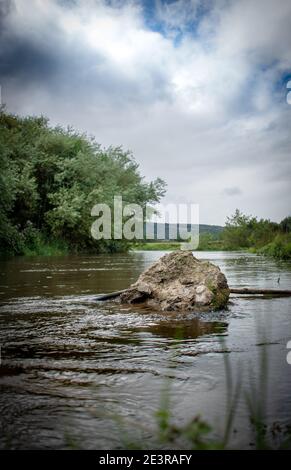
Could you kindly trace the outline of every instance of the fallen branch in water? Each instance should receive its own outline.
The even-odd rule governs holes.
[[[123,293],[127,291],[127,289],[123,289],[125,290],[122,290],[105,294],[103,294],[99,295],[96,299],[98,301],[102,301],[109,300],[115,298],[119,296]]]
[[[230,293],[233,294],[245,294],[260,295],[287,296],[291,296],[291,290],[268,289],[246,288],[230,288]],[[98,301],[103,301],[108,300],[119,297],[121,294],[127,291],[127,289],[100,295],[95,299]]]
[[[230,293],[235,294],[257,294],[270,295],[291,296],[291,290],[268,289],[249,288],[230,288]]]

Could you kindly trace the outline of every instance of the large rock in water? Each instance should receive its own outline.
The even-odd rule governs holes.
[[[179,310],[183,311],[198,308],[202,310],[220,309],[226,306],[229,298],[229,290],[226,278],[218,267],[209,262],[204,262],[196,259],[190,251],[176,251],[165,255],[156,262],[139,276],[138,280],[127,289],[120,297],[121,302],[126,303],[143,303],[156,309],[167,311]]]

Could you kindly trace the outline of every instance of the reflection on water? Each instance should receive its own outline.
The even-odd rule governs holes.
[[[180,344],[189,340],[192,341],[200,336],[213,333],[217,333],[225,331],[227,327],[227,323],[211,321],[212,322],[200,321],[198,317],[185,320],[181,318],[175,319],[170,319],[170,315],[166,321],[161,321],[147,327],[142,328],[144,332],[146,331],[157,337],[165,338],[168,342],[172,339],[176,340]]]
[[[135,437],[139,436],[150,445],[155,425],[154,414],[160,403],[161,392],[166,381],[171,388],[173,419],[181,423],[198,413],[211,422],[217,431],[223,428],[226,397],[224,357],[227,352],[234,374],[241,377],[244,387],[258,383],[258,359],[263,347],[267,348],[269,367],[269,396],[267,415],[269,421],[291,422],[291,369],[286,360],[286,345],[291,336],[290,298],[273,299],[232,297],[228,310],[211,314],[181,313],[159,313],[140,307],[121,306],[115,301],[103,303],[94,300],[97,294],[123,289],[136,279],[141,272],[162,254],[161,252],[136,252],[123,255],[77,256],[51,258],[17,258],[1,262],[0,277],[0,318],[1,336],[0,399],[1,413],[0,448],[63,448],[73,445],[84,448],[119,448],[125,430]],[[207,253],[196,254],[218,264],[226,275],[231,286],[250,286],[275,288],[280,274],[280,288],[291,288],[291,265],[283,262],[279,263],[243,253]],[[248,447],[251,439],[245,403],[242,399],[239,403],[235,427],[239,431],[232,436],[231,447]],[[123,420],[124,430],[120,428],[116,421],[117,416]]]

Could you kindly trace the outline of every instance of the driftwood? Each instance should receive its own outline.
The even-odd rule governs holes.
[[[230,288],[230,293],[233,294],[242,294],[261,295],[284,296],[291,296],[291,290],[268,289],[246,288]],[[104,301],[119,297],[119,296],[127,291],[127,289],[123,289],[125,290],[122,290],[100,295],[95,299],[98,301]]]
[[[95,299],[98,301],[104,301],[109,300],[115,298],[119,296],[123,293],[127,291],[127,289],[122,290],[118,291],[117,291],[105,294],[97,295],[99,296]]]
[[[248,288],[230,288],[230,293],[235,294],[245,294],[268,295],[277,296],[275,295],[282,296],[291,296],[291,290],[269,289]]]

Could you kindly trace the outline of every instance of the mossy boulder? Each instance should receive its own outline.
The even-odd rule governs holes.
[[[198,309],[203,311],[207,310],[220,309],[226,307],[229,297],[229,289],[225,275],[221,272],[219,268],[211,263],[206,261],[201,261],[194,257],[191,251],[176,251],[165,255],[162,257],[139,276],[138,280],[127,289],[119,298],[122,303],[143,303],[158,310],[169,311],[177,310],[182,311]]]

